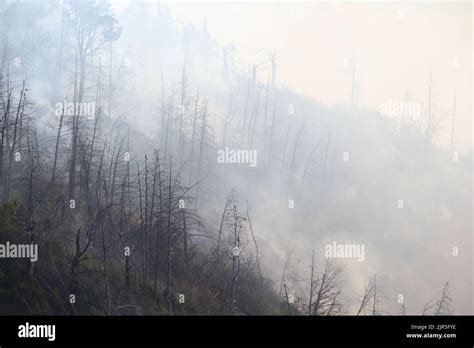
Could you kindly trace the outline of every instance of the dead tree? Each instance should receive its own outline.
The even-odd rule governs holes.
[[[167,224],[167,269],[166,288],[166,292],[168,301],[169,309],[169,313],[173,315],[173,305],[171,292],[172,270],[172,241],[171,218],[172,196],[172,157],[170,157],[169,168],[169,174],[168,201]]]
[[[285,282],[283,282],[284,291],[287,307],[287,314],[290,315],[292,314],[291,306],[290,303],[291,303],[290,299],[290,295],[288,294],[287,287]]]
[[[259,257],[260,257],[259,253],[258,244],[255,237],[250,217],[248,206],[248,201],[247,204],[247,220],[249,225],[249,229],[251,234],[252,240],[253,240],[256,252],[256,260],[257,268],[260,280],[261,286],[263,286],[263,278],[261,270]]]
[[[280,175],[282,177],[285,166],[286,155],[288,142],[290,130],[292,122],[292,116],[290,116],[288,120],[288,125],[285,138],[283,151],[281,163]]]
[[[341,281],[340,279],[343,271],[343,267],[336,264],[331,260],[327,260],[324,269],[319,277],[315,280],[315,300],[313,305],[312,303],[312,315],[328,315],[332,314],[331,310],[335,308],[339,308],[342,306],[337,301],[340,291]]]
[[[105,214],[110,207],[106,207],[99,211],[96,217],[92,223],[85,227],[86,237],[85,244],[81,246],[81,232],[84,226],[80,226],[77,230],[75,236],[75,248],[74,254],[69,267],[70,280],[69,293],[76,295],[79,289],[79,284],[80,266],[83,261],[87,259],[86,253],[89,249],[94,238],[97,227],[102,221]],[[76,311],[73,303],[71,303],[72,309],[72,314],[76,315]]]
[[[179,111],[179,115],[178,146],[178,155],[179,153],[178,162],[178,166],[181,166],[184,146],[184,132],[183,125],[185,113],[187,109],[187,90],[186,69],[183,65],[181,84],[181,102]]]
[[[314,250],[313,248],[312,253],[311,269],[310,282],[309,300],[308,307],[308,315],[311,315],[312,311],[313,302],[314,288]]]
[[[58,159],[59,147],[61,135],[62,130],[64,122],[64,115],[65,105],[63,105],[62,110],[59,121],[58,129],[55,146],[54,158],[53,165],[51,182],[51,186],[54,186],[56,177],[56,171]],[[65,97],[68,98],[68,96]]]
[[[230,293],[228,301],[229,305],[228,310],[228,314],[232,314],[234,309],[235,293],[235,289],[237,284],[237,280],[240,272],[241,266],[240,254],[242,253],[241,246],[241,234],[242,224],[243,218],[237,213],[237,207],[234,203],[233,210],[232,219],[230,222],[232,225],[233,242],[232,255],[232,269],[230,287]]]
[[[193,177],[194,171],[193,173],[194,165],[194,147],[196,134],[197,122],[198,111],[199,99],[199,92],[198,90],[195,100],[194,113],[192,127],[191,146],[189,166],[189,184],[188,182],[189,186],[194,178]]]
[[[375,291],[376,286],[375,279],[375,275],[374,277],[370,279],[364,290],[360,306],[357,312],[357,316],[363,313],[367,308],[370,302],[373,301],[376,290]]]
[[[281,297],[284,284],[285,284],[285,278],[287,270],[289,266],[291,254],[292,254],[292,250],[289,250],[291,251],[287,254],[285,262],[283,269],[282,276],[280,284],[279,295]]]
[[[155,152],[157,173],[158,177],[157,176],[158,186],[158,205],[159,203],[157,225],[155,237],[155,253],[154,286],[154,296],[156,299],[157,293],[157,287],[159,260],[158,255],[159,257],[159,238],[162,230],[163,218],[163,211],[164,207],[163,202],[163,188],[161,172],[161,166],[160,159],[158,151]]]
[[[449,290],[449,282],[446,282],[443,287],[442,291],[439,293],[438,298],[435,298],[427,302],[424,306],[422,315],[449,315],[453,314],[452,304],[451,306],[452,299]]]
[[[197,175],[199,180],[201,180],[202,170],[203,166],[204,152],[205,140],[207,129],[207,119],[208,115],[207,110],[207,101],[205,101],[203,106],[202,113],[202,120],[200,140],[199,147],[198,164]],[[196,192],[196,206],[198,206],[200,189],[201,185],[197,185]]]
[[[21,134],[18,140],[18,136],[21,131],[21,125],[23,117],[25,113],[26,99],[27,99],[26,92],[27,90],[25,86],[26,81],[23,81],[21,89],[19,92],[19,96],[18,103],[16,109],[14,113],[14,118],[9,126],[13,126],[12,138],[10,143],[8,126],[6,130],[6,134],[7,146],[9,147],[8,160],[7,174],[6,179],[6,192],[5,196],[9,197],[10,188],[13,172],[12,174],[12,169],[16,150],[20,141],[21,143]],[[4,120],[8,125],[9,121],[10,123],[8,115]]]
[[[216,255],[219,256],[220,249],[221,245],[223,230],[225,222],[228,216],[228,210],[230,205],[234,202],[235,198],[235,189],[236,188],[232,189],[227,198],[221,217],[218,233],[216,251]]]

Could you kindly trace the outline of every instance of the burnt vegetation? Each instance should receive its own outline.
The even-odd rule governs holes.
[[[381,140],[366,130],[377,126],[385,131],[396,150],[393,157],[400,157],[407,142],[419,145],[420,170],[427,171],[442,167],[443,154],[431,145],[438,123],[431,114],[426,125],[402,124],[408,130],[401,134],[387,121],[353,107],[326,108],[277,84],[277,51],[265,51],[262,65],[254,65],[247,73],[235,72],[232,47],[218,48],[205,29],[188,26],[178,32],[165,9],[152,18],[141,5],[131,5],[131,15],[140,17],[158,31],[153,45],[162,50],[170,40],[178,40],[183,51],[178,78],[170,83],[167,65],[156,56],[157,91],[146,106],[141,96],[149,92],[133,87],[132,49],[119,45],[128,28],[117,20],[106,1],[1,2],[0,17],[0,242],[38,244],[39,261],[0,259],[0,314],[73,315],[218,314],[227,315],[260,314],[306,315],[385,314],[376,275],[360,293],[345,294],[358,300],[354,314],[344,304],[344,268],[334,260],[322,261],[317,251],[303,261],[305,267],[295,270],[291,253],[271,273],[263,258],[270,253],[259,230],[262,226],[253,202],[265,189],[278,184],[278,195],[285,206],[289,197],[314,205],[298,203],[301,209],[289,228],[297,231],[318,208],[317,219],[339,202],[329,198],[341,195],[339,182],[354,183],[363,175],[362,169],[347,174],[337,156],[349,147],[353,156],[363,155],[365,149]],[[227,169],[216,164],[215,153],[226,146],[258,150],[258,165],[254,170],[244,166]],[[211,58],[219,68],[219,80],[226,83],[222,91],[205,81],[198,85],[198,66]],[[426,304],[424,314],[452,314],[447,282],[439,296]],[[460,171],[446,173],[447,178],[464,178],[470,164],[461,159]],[[404,167],[395,173],[411,170],[408,158],[392,167]],[[352,130],[358,134],[348,145],[343,134]],[[235,186],[221,183],[235,177],[239,178]],[[372,192],[379,190],[367,181],[365,189]],[[62,101],[78,106],[71,113]],[[258,82],[257,74],[264,74],[266,83]],[[345,218],[354,220],[355,210]],[[199,50],[193,48],[192,42],[199,42]],[[135,107],[126,108],[128,99]],[[312,120],[301,114],[316,115]],[[307,136],[315,128],[314,136]]]

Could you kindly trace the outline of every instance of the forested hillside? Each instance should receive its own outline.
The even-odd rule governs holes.
[[[37,244],[38,261],[16,258],[0,258],[0,314],[131,315],[205,314],[236,315],[445,314],[456,312],[456,296],[465,313],[472,273],[469,249],[472,212],[472,153],[447,151],[434,145],[440,117],[427,102],[420,118],[396,120],[358,105],[355,99],[345,105],[328,106],[288,89],[278,81],[278,52],[265,48],[263,67],[255,65],[244,71],[236,64],[237,50],[215,43],[204,22],[202,29],[176,21],[165,5],[132,4],[120,14],[106,1],[3,1],[0,7],[0,244]],[[366,246],[360,261],[328,258],[323,247],[334,242]],[[431,264],[443,265],[429,274],[422,273]]]

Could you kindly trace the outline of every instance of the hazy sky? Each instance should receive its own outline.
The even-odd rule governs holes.
[[[433,99],[439,113],[445,114],[442,133],[438,137],[437,142],[445,145],[449,143],[454,94],[455,89],[457,94],[456,111],[455,144],[461,145],[454,150],[471,145],[473,132],[472,123],[472,6],[470,2],[441,2],[419,1],[405,2],[333,1],[329,2],[313,1],[297,2],[291,1],[237,1],[231,2],[165,1],[177,19],[194,24],[201,29],[206,18],[209,33],[221,44],[233,44],[237,49],[240,67],[245,71],[253,64],[263,61],[265,57],[261,49],[277,50],[277,82],[327,104],[340,103],[350,103],[352,77],[351,68],[354,58],[359,84],[359,103],[364,106],[379,110],[382,104],[390,102],[404,102],[407,94],[411,101],[420,102],[422,109],[427,104],[429,75],[431,70],[435,95]],[[265,81],[268,74],[268,70],[260,72],[260,77]],[[156,8],[156,1],[150,1],[152,10]]]

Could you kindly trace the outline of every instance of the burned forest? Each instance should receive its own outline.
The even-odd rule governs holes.
[[[462,143],[460,135],[468,102],[460,84],[446,85],[444,68],[427,67],[419,91],[402,99],[389,95],[374,108],[363,100],[378,88],[366,83],[378,70],[369,71],[351,52],[338,58],[345,83],[340,102],[330,102],[288,83],[291,69],[313,70],[299,51],[300,67],[288,63],[288,53],[260,40],[252,62],[244,64],[237,46],[214,37],[220,30],[212,16],[186,21],[173,4],[151,1],[81,1],[77,0],[8,1],[0,2],[0,315],[357,315],[418,314],[429,315],[472,314],[472,144]],[[221,4],[224,19],[240,5]],[[331,82],[321,78],[311,82],[319,86]],[[325,59],[310,63],[324,68]],[[331,11],[320,6],[310,11]]]

